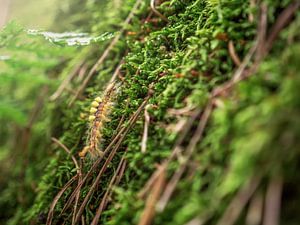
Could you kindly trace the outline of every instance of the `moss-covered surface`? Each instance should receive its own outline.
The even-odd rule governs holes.
[[[79,219],[87,224],[91,223],[122,157],[126,158],[126,167],[119,183],[112,188],[108,204],[101,215],[99,224],[149,224],[140,222],[145,217],[144,209],[150,209],[146,202],[158,185],[154,183],[143,199],[139,194],[151,176],[170,155],[175,144],[182,137],[185,127],[181,126],[197,112],[203,111],[209,103],[212,90],[230,80],[238,67],[233,61],[228,45],[232,43],[239,58],[243,60],[255,43],[260,16],[260,4],[250,7],[249,1],[217,1],[209,0],[185,1],[174,0],[162,2],[157,8],[169,21],[165,21],[150,10],[150,1],[142,1],[130,23],[125,25],[125,30],[84,90],[83,95],[70,106],[73,95],[66,92],[50,105],[52,110],[46,117],[52,122],[47,129],[56,138],[68,148],[82,166],[83,178],[96,161],[87,156],[80,161],[78,154],[87,143],[89,126],[88,118],[91,101],[97,96],[101,96],[117,66],[124,61],[116,82],[117,90],[109,120],[102,129],[101,149],[106,149],[120,129],[127,127],[130,118],[144,101],[148,100],[146,109],[150,117],[145,153],[140,150],[145,124],[144,108],[124,139],[89,199]],[[196,117],[180,145],[182,149],[170,162],[165,171],[167,185],[173,173],[185,163],[186,168],[165,208],[157,211],[153,218],[149,217],[150,224],[194,224],[222,224],[221,218],[227,215],[224,224],[231,224],[235,214],[227,214],[231,201],[240,211],[236,224],[252,224],[261,209],[263,200],[266,206],[261,218],[267,221],[270,199],[278,197],[276,190],[282,189],[281,224],[296,224],[300,219],[298,214],[299,192],[298,184],[300,125],[299,112],[300,108],[299,95],[300,86],[299,67],[300,52],[299,37],[299,13],[295,14],[289,24],[279,35],[268,53],[251,76],[233,86],[231,91],[226,92],[214,99],[214,108],[204,132],[204,137],[197,145],[187,163],[187,149],[201,119],[201,113]],[[49,154],[49,140],[44,139],[45,147],[38,147],[38,151],[48,152],[43,160],[48,166],[42,171],[35,198],[30,208],[19,208],[12,223],[45,224],[50,205],[56,195],[77,172],[72,159],[58,145],[52,145]],[[126,0],[98,4],[91,1],[84,5],[85,11],[78,23],[95,34],[119,31],[136,1]],[[74,213],[74,203],[60,214],[77,185],[78,179],[68,187],[55,206],[52,224],[71,224]],[[90,69],[108,46],[108,45],[91,46],[76,55],[58,76],[62,80],[82,58]],[[283,10],[294,1],[262,1],[267,7],[267,37]],[[77,213],[99,172],[104,166],[107,153],[80,189]],[[82,83],[75,79],[68,86],[76,91]],[[242,204],[244,195],[250,197]],[[31,166],[33,171],[41,167]],[[257,208],[253,217],[253,206]],[[247,64],[248,69],[255,61]],[[152,95],[148,101],[149,89]],[[254,188],[253,193],[246,188]],[[33,141],[31,149],[35,146]]]

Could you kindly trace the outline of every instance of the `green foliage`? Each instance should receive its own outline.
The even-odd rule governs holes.
[[[69,103],[73,96],[72,92],[64,92],[52,103],[48,102],[39,119],[34,125],[29,147],[29,165],[25,171],[24,189],[29,193],[25,204],[12,204],[10,212],[5,214],[5,220],[11,216],[11,223],[44,224],[50,205],[58,191],[77,173],[70,157],[58,147],[50,144],[50,136],[56,136],[78,160],[78,153],[85,146],[88,136],[88,111],[93,97],[101,95],[118,64],[124,60],[120,75],[123,80],[117,82],[117,94],[110,117],[103,130],[102,148],[108,146],[115,134],[121,118],[127,123],[129,118],[146,98],[151,84],[154,92],[148,103],[150,119],[146,153],[141,153],[141,141],[145,122],[143,116],[139,117],[134,127],[127,135],[84,211],[84,217],[87,224],[91,222],[119,162],[126,149],[127,167],[119,185],[113,188],[113,194],[110,203],[101,216],[101,224],[138,224],[146,202],[137,196],[156,169],[156,164],[160,163],[170,155],[173,145],[181,134],[176,127],[189,117],[181,111],[191,112],[194,108],[204,109],[212,89],[230,79],[236,68],[228,49],[228,42],[232,40],[237,54],[242,60],[253,44],[256,34],[257,20],[249,20],[249,12],[257,16],[257,9],[251,9],[248,1],[206,1],[202,0],[190,1],[164,1],[157,9],[169,19],[168,24],[149,11],[150,1],[143,1],[122,35],[90,81],[82,96],[70,107]],[[270,54],[260,65],[256,75],[238,84],[231,93],[218,99],[203,140],[198,145],[187,167],[187,171],[177,186],[176,192],[164,211],[156,215],[154,224],[185,224],[196,217],[207,220],[208,224],[216,224],[237,192],[255,175],[264,178],[258,190],[263,192],[270,179],[279,175],[284,177],[284,188],[288,189],[296,186],[300,176],[293,174],[299,167],[299,142],[300,138],[299,97],[300,82],[299,77],[299,16],[299,12],[291,25],[281,33]],[[44,85],[52,91],[79,64],[88,71],[107,48],[105,43],[84,48],[64,48],[44,42],[41,38],[28,39],[20,27],[11,24],[1,33],[0,46],[5,47],[5,54],[11,58],[2,62],[5,69],[2,78],[6,83],[0,91],[6,95],[0,109],[2,120],[10,120],[4,127],[9,127],[12,122],[22,127],[26,123],[30,109],[34,103],[33,99]],[[58,20],[74,12],[64,24],[69,27],[98,36],[106,32],[117,34],[135,2],[131,0],[119,1],[72,1],[64,3],[70,8],[57,16]],[[71,208],[59,217],[60,213],[76,185],[74,183],[61,197],[54,210],[54,224],[71,223]],[[287,6],[291,1],[266,1],[268,8],[268,25],[272,25],[282,8]],[[0,210],[14,198],[12,193],[18,189],[14,179],[1,192]],[[283,200],[284,211],[283,224],[292,224],[298,215],[290,215],[295,209],[292,201],[288,197]],[[97,167],[90,179],[82,188],[78,202],[82,202],[99,170]],[[180,166],[180,159],[172,161],[167,171],[167,177]],[[68,88],[77,90],[83,81],[77,77],[69,82]],[[83,174],[87,173],[93,163],[87,156],[83,161]],[[5,174],[18,176],[20,168],[12,173],[5,164]],[[7,141],[12,131],[0,130]],[[183,144],[187,145],[193,133],[193,128]],[[8,149],[8,142],[0,142]],[[40,178],[37,184],[35,176]],[[295,195],[300,196],[296,189]]]

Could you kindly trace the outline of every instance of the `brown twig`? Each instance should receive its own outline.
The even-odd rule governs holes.
[[[276,177],[271,180],[268,187],[265,199],[265,205],[263,225],[276,225],[280,224],[280,218],[281,198],[283,183],[283,181],[282,177]]]
[[[78,83],[82,82],[83,78],[84,80],[84,74],[85,76],[87,69],[88,71],[88,66],[87,64],[83,64],[80,69],[78,73],[77,80],[76,78],[76,83]]]
[[[205,128],[213,108],[213,102],[214,101],[210,100],[207,105],[200,119],[200,121],[194,135],[193,136],[185,152],[185,162],[182,163],[179,168],[174,174],[167,185],[159,201],[157,206],[159,211],[163,211],[169,200],[176,187],[178,182],[183,174],[187,166],[187,164],[193,153],[198,142],[202,139],[204,131]]]
[[[87,76],[78,89],[75,95],[71,100],[69,104],[70,107],[73,103],[82,92],[84,90],[91,78],[99,67],[104,61],[108,56],[110,52],[116,44],[122,35],[125,30],[125,25],[129,24],[135,12],[139,6],[141,4],[142,0],[137,0],[131,11],[128,16],[125,20],[123,26],[119,32],[114,38],[109,45],[105,50],[94,66],[92,67]]]
[[[77,171],[78,179],[78,183],[79,185],[82,181],[82,172],[81,168],[82,168],[81,162],[79,167],[79,165],[75,157],[72,155],[70,150],[63,144],[57,139],[53,137],[52,136],[51,140],[57,144],[68,153],[71,157],[73,161]],[[75,203],[74,208],[74,213],[75,213],[76,212],[79,199],[80,195],[80,190],[79,190],[76,195]],[[72,225],[73,223],[74,225],[74,215],[73,213]]]
[[[144,153],[146,152],[147,141],[148,137],[148,130],[150,122],[150,118],[148,110],[151,105],[147,105],[145,108],[144,113],[145,118],[145,122],[143,136],[141,144],[141,152]]]
[[[86,180],[90,177],[102,160],[102,157],[99,157],[95,162],[87,173],[83,178],[81,182],[79,182],[77,186],[72,193],[64,206],[60,214],[60,215],[66,211],[71,205],[73,201],[80,192],[81,187],[82,187]]]
[[[72,155],[70,150],[62,143],[57,139],[53,137],[50,139],[62,148],[62,149],[66,151],[67,154],[71,156],[72,160],[73,161],[76,168],[78,174],[81,174],[80,168],[78,163],[75,157]]]
[[[138,197],[142,199],[146,198],[147,194],[148,194],[159,176],[163,171],[160,171],[166,169],[162,166],[158,166],[158,169],[156,170],[155,171],[148,180],[142,189],[140,191],[139,190]]]
[[[140,219],[139,224],[140,225],[149,225],[151,224],[155,214],[155,207],[158,200],[163,189],[165,182],[166,177],[165,170],[162,170],[163,172],[159,174],[159,175],[156,180],[150,193],[147,199],[145,207]]]
[[[248,18],[249,22],[252,22],[250,23],[254,22],[254,17],[252,12],[249,12]],[[250,0],[250,10],[251,10],[255,7],[256,3],[256,0]]]
[[[122,163],[122,166],[118,175],[115,182],[115,185],[118,185],[120,182],[124,174],[127,164],[127,162],[125,158],[123,165]],[[127,153],[127,148],[126,151]]]
[[[54,198],[50,206],[49,212],[48,213],[46,225],[51,225],[53,217],[54,211],[54,209],[57,203],[63,194],[72,183],[77,179],[78,175],[77,173],[76,175],[69,180],[66,184],[58,193]]]
[[[95,216],[92,221],[91,225],[97,225],[101,216],[101,215],[107,204],[108,200],[112,187],[117,180],[118,177],[124,166],[122,165],[125,164],[126,166],[125,156],[123,156],[117,168],[115,173],[110,182],[100,204],[98,208]],[[123,153],[126,154],[126,153],[127,152]]]
[[[235,48],[233,43],[234,42],[230,40],[228,43],[228,46],[229,54],[236,66],[240,66],[241,64],[240,58],[239,57],[236,53]]]
[[[110,83],[111,83],[115,82],[116,78],[117,78],[124,63],[124,62],[123,58],[115,70],[112,77],[111,78],[109,82]]]
[[[265,3],[261,3],[260,10],[260,18],[258,26],[257,39],[258,44],[256,53],[255,57],[255,61],[258,62],[263,58],[266,50],[265,48],[266,46],[267,25],[267,6]]]
[[[269,52],[273,44],[273,43],[282,29],[287,25],[299,8],[300,6],[300,2],[299,0],[295,0],[286,8],[283,11],[278,17],[275,23],[272,27],[268,38],[266,42],[266,48],[265,46],[266,52],[266,53]]]
[[[181,145],[183,142],[188,132],[191,128],[194,121],[199,115],[201,111],[201,110],[198,109],[193,112],[191,117],[187,120],[186,120],[182,130],[181,131],[179,136],[178,137],[176,142],[170,155],[162,164],[162,166],[159,166],[157,170],[155,171],[147,182],[141,190],[138,195],[140,198],[144,198],[145,194],[149,192],[150,188],[151,188],[153,183],[154,183],[161,172],[166,169],[169,163],[177,154],[179,152],[182,150]]]
[[[75,225],[75,217],[77,210],[78,203],[79,201],[81,188],[80,187],[76,195],[75,202],[73,210],[72,221],[72,225]],[[82,181],[82,161],[80,158],[80,172],[78,180],[78,184],[76,185],[79,185]]]
[[[254,177],[253,177],[240,189],[236,195],[232,200],[221,218],[217,223],[217,225],[231,225],[235,224],[236,221],[241,212],[261,182],[261,178],[260,176],[256,176]]]
[[[163,21],[168,22],[170,21],[162,14],[156,9],[155,4],[155,0],[151,0],[150,5],[151,8],[153,12],[163,20]]]
[[[244,76],[246,68],[249,64],[257,48],[257,42],[256,40],[254,44],[245,57],[243,61],[239,67],[234,74],[232,79],[217,87],[213,90],[211,95],[214,98],[221,95],[231,88],[237,83],[244,79]]]
[[[251,200],[249,204],[248,212],[246,218],[246,222],[245,220],[246,225],[257,225],[261,224],[262,219],[263,205],[263,197],[261,192],[259,191],[258,191]]]
[[[50,101],[54,101],[58,98],[60,97],[60,96],[63,92],[66,87],[76,75],[81,68],[84,63],[84,61],[81,61],[80,63],[75,66],[71,72],[62,82],[58,88],[50,97]]]

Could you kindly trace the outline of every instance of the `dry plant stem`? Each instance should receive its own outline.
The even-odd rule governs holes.
[[[194,218],[188,222],[183,225],[202,225],[206,223],[207,219],[199,218],[200,217],[196,217]]]
[[[261,224],[262,219],[263,205],[263,197],[261,192],[259,191],[258,191],[251,200],[249,204],[248,212],[246,218],[245,224],[248,225],[257,225]]]
[[[115,82],[115,81],[119,74],[121,69],[124,62],[124,60],[121,60],[121,61],[114,72],[113,75],[110,80],[109,83],[111,83]]]
[[[127,165],[127,162],[126,159],[122,165],[121,169],[117,177],[114,185],[118,185],[121,180],[123,176]]]
[[[143,136],[141,146],[141,152],[144,153],[146,152],[147,141],[148,137],[148,130],[150,122],[150,118],[149,114],[148,109],[151,105],[147,105],[145,108],[144,113],[145,118],[145,122]]]
[[[70,107],[82,92],[84,90],[91,78],[95,73],[99,67],[104,61],[108,56],[110,52],[116,44],[122,35],[125,29],[125,25],[129,24],[135,12],[139,6],[141,4],[142,0],[137,0],[131,11],[128,16],[124,22],[123,27],[119,32],[114,38],[109,45],[105,50],[102,55],[93,67],[92,67],[87,76],[84,80],[82,84],[78,89],[75,95],[72,99],[69,104]]]
[[[289,23],[295,13],[296,13],[300,6],[300,1],[298,0],[296,0],[283,10],[283,11],[279,16],[276,21],[274,25],[271,29],[270,34],[266,42],[265,53],[266,55],[268,51],[269,52],[273,44],[273,43],[282,29]]]
[[[144,186],[139,192],[138,195],[138,197],[142,199],[146,198],[147,195],[150,191],[160,174],[165,171],[165,168],[161,165],[159,165],[158,169],[153,173]]]
[[[56,91],[51,95],[49,99],[50,101],[54,101],[61,96],[61,95],[66,87],[76,75],[81,68],[84,63],[84,61],[81,61],[71,72],[62,82]]]
[[[138,193],[139,198],[144,198],[146,194],[147,193],[148,193],[153,184],[161,172],[166,169],[169,163],[177,154],[179,152],[183,149],[180,147],[189,131],[191,129],[192,125],[195,120],[199,115],[202,112],[200,111],[202,110],[198,109],[193,112],[191,117],[187,120],[186,121],[184,126],[183,127],[182,125],[183,129],[180,133],[171,154],[162,164],[162,166],[158,166],[160,167],[155,171],[147,182],[139,193],[139,195]]]
[[[256,0],[250,0],[250,9],[253,9],[254,8],[256,4]],[[252,12],[250,12],[248,17],[249,21],[250,22],[254,22],[254,16]]]
[[[163,211],[169,200],[176,187],[178,182],[183,174],[187,166],[187,164],[193,153],[198,142],[202,139],[204,131],[205,128],[212,111],[213,107],[213,102],[214,101],[210,100],[207,105],[201,117],[197,128],[185,152],[185,161],[181,164],[179,168],[172,177],[166,187],[159,201],[157,206],[159,211]]]
[[[63,194],[72,183],[77,179],[78,175],[78,174],[76,175],[69,180],[66,184],[58,193],[54,198],[50,206],[50,207],[47,218],[46,225],[51,225],[52,223],[53,216],[54,210],[55,207],[58,201],[61,197]]]
[[[242,74],[243,75],[247,66],[250,63],[253,56],[257,48],[257,42],[256,40],[253,46],[245,57],[245,58],[239,67],[234,74],[232,79],[220,86],[215,88],[212,92],[212,97],[214,98],[222,94],[231,88],[237,83],[241,81],[243,78]]]
[[[114,175],[111,180],[102,200],[98,208],[95,216],[92,221],[91,225],[97,225],[101,216],[101,215],[103,211],[106,206],[107,202],[107,200],[111,191],[112,187],[114,184],[116,180],[119,175],[125,161],[125,157],[123,156],[118,166]],[[124,154],[126,154],[125,152]]]
[[[240,189],[236,195],[232,200],[221,218],[217,223],[217,225],[234,225],[237,220],[241,212],[261,182],[261,177],[259,176],[255,176],[250,179],[246,184],[245,186]]]
[[[155,207],[161,193],[163,189],[165,183],[166,177],[165,171],[163,170],[161,170],[165,172],[160,173],[153,186],[152,190],[147,199],[146,203],[145,208],[141,216],[139,223],[139,225],[148,225],[152,224],[153,219],[155,215]]]
[[[87,64],[83,64],[78,73],[77,80],[76,78],[76,83],[80,83],[84,78],[84,76],[86,72],[88,69],[88,68]]]
[[[158,11],[155,6],[155,0],[151,0],[150,5],[151,8],[153,12],[163,20],[163,21],[168,22],[169,22],[167,18]]]
[[[130,129],[136,121],[141,112],[144,108],[146,105],[152,94],[149,93],[145,100],[143,102],[134,114],[129,121],[129,122],[128,126],[122,128],[119,133],[110,144],[106,149],[104,152],[103,157],[107,154],[110,149],[115,143],[117,141],[118,141],[114,148],[113,148],[111,152],[100,171],[97,176],[90,189],[82,203],[75,218],[75,222],[76,224],[79,220],[80,216],[81,216],[86,205],[88,201],[93,193],[95,188],[99,182],[102,175],[105,171],[108,165],[112,159],[123,140],[126,136]]]
[[[75,217],[77,210],[77,208],[80,196],[80,190],[81,190],[80,188],[76,195],[75,202],[73,210],[72,221],[72,225],[75,225]],[[82,182],[82,172],[79,175],[78,182],[77,186],[78,185]],[[80,158],[80,171],[82,171],[82,161]]]
[[[118,134],[118,132],[120,129],[125,119],[125,115],[123,114],[118,125],[116,129],[117,133],[115,134]],[[113,139],[115,136],[114,134]]]
[[[264,55],[265,51],[265,46],[267,31],[267,7],[265,3],[262,3],[260,7],[260,18],[258,26],[258,30],[257,37],[258,44],[256,53],[255,58],[255,62],[259,62]]]
[[[67,201],[64,206],[60,214],[60,216],[70,207],[73,201],[76,197],[79,192],[80,194],[80,190],[83,185],[85,182],[91,175],[100,163],[102,159],[102,157],[98,157],[100,158],[94,163],[88,172],[83,178],[81,182],[80,182],[72,193]]]
[[[81,171],[82,165],[82,161],[80,161],[80,167],[76,159],[72,154],[71,156],[71,151],[63,144],[58,140],[56,138],[52,137],[52,141],[54,142],[64,149],[71,157],[73,161],[77,171],[78,179],[78,183],[79,185],[82,181],[82,169]],[[77,205],[79,200],[80,192],[77,192],[76,198],[75,200],[74,211],[75,213],[77,209]],[[72,224],[74,224],[74,217],[72,220]]]
[[[240,66],[241,62],[237,54],[236,53],[235,48],[233,42],[234,41],[229,41],[228,45],[229,53],[229,54],[236,66]]]
[[[53,137],[52,136],[51,140],[61,147],[61,148],[65,150],[67,154],[71,156],[72,160],[73,161],[76,168],[78,174],[80,175],[81,173],[79,165],[75,157],[72,155],[70,150],[62,143],[57,139]]]
[[[276,177],[271,180],[268,187],[265,199],[265,208],[264,213],[265,211],[263,225],[279,225],[280,223],[280,215],[281,197],[283,184],[283,180],[282,177]]]

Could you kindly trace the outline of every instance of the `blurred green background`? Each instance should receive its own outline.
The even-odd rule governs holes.
[[[1,12],[1,18],[5,16],[2,11],[8,10],[8,16],[5,18],[6,22],[11,20],[15,20],[21,25],[28,28],[34,28],[45,29],[49,27],[52,23],[56,13],[58,9],[62,10],[68,10],[68,4],[64,4],[65,1],[53,0],[38,0],[40,1],[32,0],[0,0]]]

